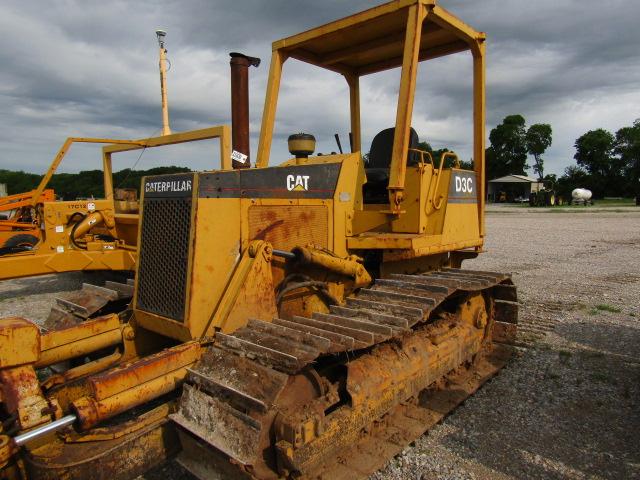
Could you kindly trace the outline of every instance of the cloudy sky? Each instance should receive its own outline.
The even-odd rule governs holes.
[[[66,136],[135,138],[159,135],[161,125],[155,29],[166,29],[171,70],[168,75],[171,126],[174,132],[230,122],[229,51],[238,51],[263,58],[263,65],[250,71],[252,152],[256,152],[272,41],[382,3],[364,0],[185,0],[177,2],[138,1],[4,1],[0,2],[0,167],[43,173]],[[487,133],[508,114],[521,113],[529,124],[543,122],[553,126],[553,144],[546,154],[546,173],[560,173],[573,162],[574,140],[588,130],[602,127],[614,131],[640,117],[640,2],[633,0],[480,0],[440,0],[440,4],[476,29],[487,32]],[[286,136],[299,130],[315,134],[320,152],[336,150],[332,134],[339,132],[345,144],[348,131],[348,92],[343,77],[289,60],[285,66],[271,162],[286,158]],[[471,64],[469,52],[421,64],[413,124],[421,138],[435,146],[453,148],[464,158],[471,157]],[[364,151],[376,132],[393,124],[399,71],[364,77],[362,83]],[[175,164],[206,170],[220,165],[214,140],[195,145],[183,145],[143,153],[118,156],[115,169]],[[75,145],[60,171],[100,168],[99,147]]]

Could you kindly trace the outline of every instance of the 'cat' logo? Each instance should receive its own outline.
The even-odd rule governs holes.
[[[287,175],[286,182],[288,191],[308,191],[308,185],[309,175]]]

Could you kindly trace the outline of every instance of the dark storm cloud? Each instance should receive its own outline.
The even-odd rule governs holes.
[[[263,58],[262,66],[251,71],[251,107],[252,151],[256,150],[272,41],[378,4],[380,2],[330,0],[320,1],[262,0],[224,1],[196,0],[177,2],[142,1],[130,2],[40,2],[6,1],[0,4],[0,29],[3,33],[3,47],[0,51],[0,168],[18,168],[42,173],[66,136],[75,135],[130,138],[158,134],[160,121],[155,29],[160,27],[168,31],[167,45],[172,66],[168,79],[172,129],[176,131],[229,122],[228,52],[236,50]],[[482,1],[442,0],[440,4],[488,36],[487,79],[487,132],[506,115],[520,113],[530,122],[552,123],[555,141],[547,155],[547,170],[559,172],[572,161],[574,140],[587,130],[602,127],[614,130],[640,117],[640,34],[636,24],[640,14],[639,2],[614,0],[609,2],[558,0],[488,0]],[[320,151],[335,150],[333,132],[348,133],[348,95],[344,78],[293,62],[286,62],[272,158],[286,156],[285,138],[291,132],[305,130],[317,135]],[[437,60],[421,65],[413,123],[420,135],[436,146],[454,147],[465,159],[471,155],[471,63],[467,53]],[[363,136],[366,144],[376,132],[394,122],[398,72],[389,72],[363,78]],[[186,164],[194,168],[210,168],[209,151],[190,147],[175,153],[144,159],[143,169],[155,162]],[[99,162],[88,164],[81,148],[79,156],[68,159],[67,170],[97,167]]]

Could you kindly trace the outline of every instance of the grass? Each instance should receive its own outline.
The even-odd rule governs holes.
[[[548,370],[545,374],[544,378],[547,380],[558,380],[562,377],[560,375],[554,372],[550,372]]]
[[[585,352],[585,354],[586,357],[595,359],[598,358],[602,358],[604,357],[604,353],[600,351],[589,351]]]
[[[627,213],[630,211],[620,208],[613,208],[605,207],[601,208],[595,207],[590,207],[586,208],[582,207],[582,209],[576,209],[572,206],[567,208],[563,207],[548,207],[546,211],[550,213],[600,213],[604,212],[609,213]]]
[[[599,304],[595,306],[595,309],[602,311],[613,313],[620,313],[621,309],[611,305],[607,304]]]
[[[618,384],[616,380],[611,378],[610,377],[607,373],[603,372],[593,372],[589,377],[591,381],[610,384],[614,385]]]
[[[595,200],[595,206],[601,205],[612,206],[635,206],[635,198],[623,198],[621,199],[605,199]]]
[[[529,203],[513,204],[503,204],[517,208],[536,208],[542,211],[549,211],[555,213],[562,213],[567,211],[576,212],[587,212],[601,208],[605,208],[607,212],[626,213],[626,209],[612,208],[615,207],[635,207],[635,198],[623,198],[621,199],[595,199],[593,205],[586,206],[582,205],[570,205],[567,203],[563,205],[557,205],[553,207],[530,207]]]
[[[558,353],[559,360],[562,364],[566,365],[569,361],[572,355],[572,352],[565,350],[559,350]]]
[[[594,381],[605,382],[609,381],[609,376],[606,374],[602,372],[595,372],[590,375],[590,379]]]
[[[589,315],[597,315],[602,312],[617,313],[621,313],[622,310],[619,308],[609,304],[598,304],[593,307],[588,311]]]

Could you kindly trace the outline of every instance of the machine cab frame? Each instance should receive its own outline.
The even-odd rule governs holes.
[[[397,0],[278,41],[274,42],[259,143],[257,167],[268,166],[283,64],[290,57],[343,75],[348,83],[350,94],[350,121],[354,152],[361,151],[361,136],[359,80],[361,76],[401,67],[401,75],[396,114],[395,129],[388,185],[389,206],[385,213],[396,216],[404,213],[402,205],[405,195],[407,161],[410,145],[410,129],[416,83],[418,62],[470,50],[473,57],[473,152],[480,237],[484,237],[485,105],[485,34],[474,30],[437,4],[435,0]]]

